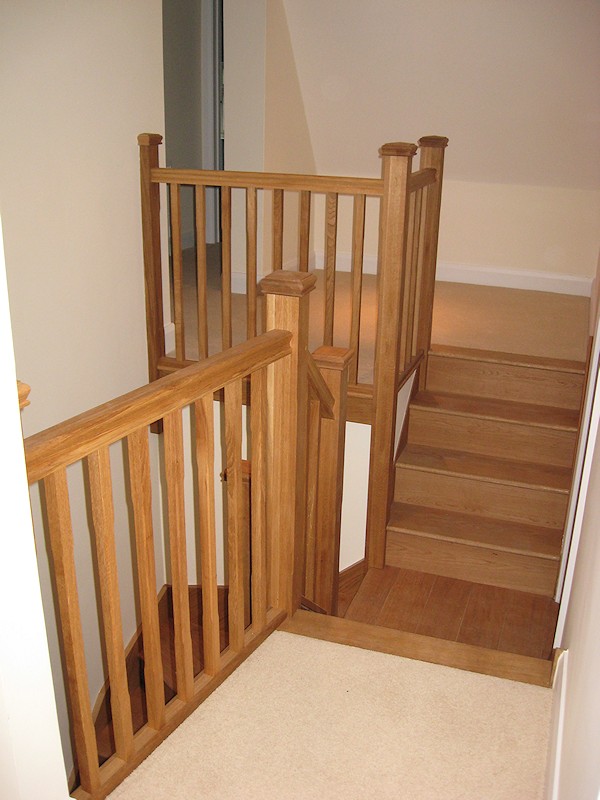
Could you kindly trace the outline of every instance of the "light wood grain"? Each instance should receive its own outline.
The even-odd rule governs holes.
[[[310,231],[311,199],[311,194],[310,190],[300,191],[299,214],[299,237],[298,252],[299,256],[298,261],[300,271],[307,272],[309,267]]]
[[[283,237],[284,215],[284,192],[280,189],[274,189],[272,195],[272,270],[282,269],[283,255]]]
[[[197,295],[198,345],[199,358],[204,358],[208,357],[208,319],[207,296],[207,274],[206,251],[206,209],[205,188],[201,186],[195,186],[195,193],[196,250]]]
[[[20,410],[21,410],[30,404],[29,395],[31,390],[30,386],[21,381],[17,380],[17,384],[19,403]]]
[[[91,794],[99,790],[100,780],[95,732],[92,720],[87,670],[85,659],[73,548],[73,536],[66,471],[60,468],[45,478],[44,489],[53,572],[58,603],[67,677],[67,690],[69,695],[71,723],[82,788]]]
[[[133,734],[131,704],[128,689],[121,613],[114,526],[114,512],[109,451],[106,447],[88,456],[90,498],[98,572],[103,627],[109,680],[111,689],[110,696],[116,755],[126,761],[133,751]]]
[[[172,585],[177,693],[178,697],[185,702],[190,701],[193,691],[193,667],[189,601],[185,515],[184,471],[183,460],[183,428],[181,411],[177,410],[164,417],[164,438],[166,493],[168,518],[168,530]]]
[[[246,283],[247,305],[247,337],[250,338],[257,335],[257,192],[256,187],[251,186],[246,189]]]
[[[268,592],[267,513],[267,454],[268,444],[267,440],[268,428],[267,401],[267,373],[264,369],[254,373],[251,380],[251,395],[250,418],[251,442],[251,559],[252,567],[251,579],[252,621],[253,630],[257,633],[265,627],[266,623]]]
[[[349,370],[349,383],[357,383],[359,352],[362,288],[362,278],[363,266],[366,199],[363,195],[354,196],[352,239],[352,256],[351,315],[349,347],[353,350],[353,357]]]
[[[221,292],[222,314],[222,350],[229,349],[232,345],[232,336],[231,259],[231,189],[224,186],[221,190]]]
[[[335,309],[335,285],[337,238],[337,222],[338,200],[337,194],[329,193],[326,196],[325,223],[325,289],[324,322],[323,344],[333,346],[334,313]]]
[[[243,571],[244,553],[244,509],[241,458],[242,427],[241,420],[242,392],[241,381],[238,380],[225,386],[225,432],[227,476],[227,533],[229,594],[228,599],[229,637],[230,646],[236,652],[244,646],[244,575]]]
[[[169,185],[170,207],[171,250],[173,283],[173,306],[175,334],[175,350],[177,359],[185,359],[186,355],[185,344],[184,313],[183,282],[182,242],[181,225],[181,211],[180,186],[176,184]]]

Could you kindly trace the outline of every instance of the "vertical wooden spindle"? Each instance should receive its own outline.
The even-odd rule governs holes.
[[[73,536],[66,471],[62,468],[43,479],[48,520],[48,528],[63,641],[74,741],[80,777],[81,787],[92,795],[97,791],[100,785],[97,745],[91,710],[89,688],[85,658],[73,547]]]
[[[247,339],[256,336],[257,330],[257,192],[256,187],[248,187],[246,191],[246,242],[247,264]]]
[[[171,569],[176,675],[178,697],[185,702],[193,697],[193,666],[190,618],[185,517],[182,412],[178,410],[164,416],[164,440],[168,527]]]
[[[213,397],[212,393],[200,398],[195,404],[195,456],[197,468],[199,520],[199,537],[202,590],[202,617],[204,664],[204,672],[208,675],[215,675],[219,671],[221,659],[220,654],[220,623],[219,619],[216,556],[216,541],[214,483],[214,428]]]
[[[266,626],[268,572],[267,555],[267,513],[266,500],[267,468],[267,434],[268,430],[267,405],[267,372],[264,368],[254,373],[251,377],[250,421],[251,441],[251,555],[252,575],[251,579],[252,623],[255,632],[261,631]]]
[[[304,596],[316,603],[315,592],[317,549],[317,523],[318,483],[321,420],[320,415],[320,403],[317,397],[312,396],[309,401],[307,449],[307,458],[306,537]]]
[[[272,212],[272,271],[282,269],[283,255],[283,234],[284,212],[284,192],[280,189],[274,189],[272,193],[273,197],[272,201],[273,205]]]
[[[309,268],[310,230],[311,204],[311,193],[308,191],[300,191],[299,216],[299,228],[298,269],[302,272],[307,272]]]
[[[143,428],[133,432],[127,438],[129,469],[129,483],[132,502],[136,547],[138,584],[142,625],[144,664],[144,675],[149,727],[159,730],[165,723],[165,703],[159,620],[157,598],[152,509],[150,463],[147,430]]]
[[[365,195],[358,195],[354,197],[353,214],[352,247],[351,317],[350,344],[353,354],[349,369],[349,381],[355,385],[358,381],[359,341],[360,335],[360,324],[362,293],[362,286],[364,243],[366,200]]]
[[[183,292],[183,267],[182,248],[180,187],[177,183],[169,185],[170,197],[171,242],[172,254],[173,278],[173,297],[176,355],[177,359],[181,360],[185,359],[184,301]]]
[[[227,529],[229,591],[228,598],[229,642],[232,649],[237,652],[243,647],[244,641],[245,616],[244,601],[244,507],[241,454],[242,430],[241,410],[242,406],[242,384],[239,380],[225,386],[225,427],[227,486]]]
[[[335,283],[337,232],[337,219],[338,195],[334,193],[327,193],[326,199],[325,246],[325,296],[324,329],[323,344],[333,346],[335,294]]]
[[[198,351],[200,359],[206,358],[208,354],[208,321],[207,288],[206,235],[206,199],[204,186],[195,186],[195,193],[196,250],[197,294]]]
[[[231,275],[231,187],[221,187],[221,293],[222,315],[222,350],[229,349],[232,345],[232,298]]]
[[[133,732],[131,702],[128,688],[116,556],[113,501],[109,451],[106,447],[91,454],[87,458],[90,487],[90,500],[97,560],[104,635],[110,692],[110,698],[116,756],[126,761],[133,753]]]

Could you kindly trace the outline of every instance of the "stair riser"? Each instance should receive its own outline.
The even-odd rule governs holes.
[[[494,363],[430,354],[428,358],[427,390],[469,395],[476,397],[485,397],[573,409],[579,409],[584,377],[580,374],[515,365]]]
[[[539,427],[429,410],[413,406],[410,410],[408,437],[409,442],[477,454],[508,458],[515,460],[530,461],[568,467],[572,466],[576,444],[576,432]]]
[[[553,596],[558,570],[558,562],[530,556],[493,550],[472,545],[464,545],[412,534],[387,530],[386,565],[516,590],[548,596]]]
[[[567,504],[567,496],[563,493],[477,480],[471,478],[406,468],[396,468],[395,501],[462,512],[484,516],[493,517],[555,528],[563,528]]]

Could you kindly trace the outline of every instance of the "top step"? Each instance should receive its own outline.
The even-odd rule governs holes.
[[[568,409],[579,410],[581,404],[585,375],[585,364],[581,362],[439,345],[433,345],[429,355],[426,388],[432,392],[445,392],[514,401]]]

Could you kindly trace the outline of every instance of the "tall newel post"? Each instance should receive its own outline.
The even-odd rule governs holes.
[[[401,314],[406,267],[409,208],[409,179],[412,167],[412,160],[417,151],[416,144],[392,143],[381,147],[383,190],[380,214],[378,270],[378,313],[375,352],[373,399],[373,420],[371,432],[370,464],[367,509],[366,556],[368,567],[383,567],[385,560],[386,526],[393,495],[393,480],[392,469],[398,375],[398,356],[402,327]]]
[[[160,377],[158,370],[158,362],[165,354],[162,284],[160,227],[160,185],[151,181],[151,171],[159,166],[159,146],[162,142],[162,135],[143,133],[138,136],[138,143],[140,150],[140,175],[145,294],[149,380],[153,381]]]
[[[437,259],[438,240],[445,150],[448,144],[448,138],[437,136],[421,137],[418,142],[420,153],[420,169],[434,168],[436,172],[436,182],[427,188],[423,264],[416,346],[416,351],[423,350],[424,358],[420,371],[420,389],[424,388],[426,379],[428,354],[431,345],[432,317]]]
[[[307,423],[308,407],[308,385],[306,356],[308,341],[309,294],[315,286],[315,277],[312,273],[290,272],[278,270],[261,280],[261,289],[266,298],[266,330],[289,330],[292,334],[290,356],[278,361],[268,367],[269,442],[267,508],[270,560],[270,604],[291,614],[299,607],[304,583],[304,542],[306,522]]]

